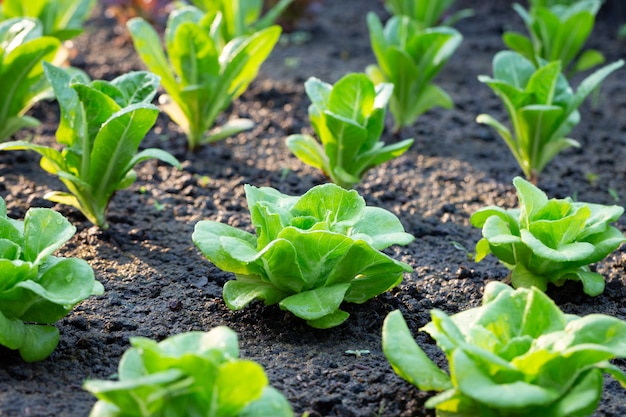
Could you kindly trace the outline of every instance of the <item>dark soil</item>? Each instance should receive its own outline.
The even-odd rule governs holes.
[[[454,98],[456,109],[431,111],[400,136],[416,138],[414,146],[405,155],[371,171],[357,189],[369,203],[394,212],[417,240],[408,246],[391,248],[388,253],[414,267],[399,287],[364,304],[343,306],[352,315],[344,325],[328,330],[316,330],[283,311],[257,303],[242,311],[229,311],[221,298],[222,285],[233,276],[219,270],[201,256],[190,239],[195,223],[207,218],[252,231],[242,185],[270,186],[296,196],[326,181],[322,174],[298,161],[283,144],[287,134],[311,131],[303,82],[311,75],[332,83],[349,71],[361,71],[374,60],[364,19],[368,9],[385,16],[381,2],[370,0],[328,1],[318,18],[306,24],[313,37],[307,44],[278,46],[251,87],[220,119],[250,117],[258,124],[254,130],[189,153],[181,131],[163,114],[143,146],[164,148],[185,162],[182,172],[154,161],[140,165],[136,184],[115,194],[109,209],[110,230],[95,230],[76,210],[43,200],[46,191],[63,189],[60,182],[40,169],[35,153],[17,152],[0,154],[0,195],[6,199],[10,217],[22,218],[30,206],[52,207],[67,216],[78,228],[77,234],[57,255],[87,259],[107,291],[80,304],[60,323],[61,341],[55,352],[44,362],[25,364],[15,352],[0,348],[0,416],[87,416],[95,398],[80,388],[85,378],[110,378],[128,345],[130,336],[139,335],[160,340],[174,334],[226,325],[238,332],[243,356],[264,364],[272,384],[286,395],[298,416],[307,411],[312,416],[434,416],[422,407],[428,396],[397,377],[381,353],[381,328],[384,317],[394,309],[401,309],[421,346],[440,364],[445,360],[431,339],[417,330],[429,321],[429,310],[437,307],[451,314],[479,305],[485,282],[504,279],[508,271],[492,256],[477,265],[459,245],[471,252],[481,233],[469,225],[470,214],[488,203],[510,208],[518,205],[511,181],[520,171],[509,151],[493,131],[474,122],[480,112],[502,116],[502,104],[476,76],[491,73],[491,59],[502,47],[501,34],[507,27],[519,27],[519,19],[507,1],[477,2],[458,0],[457,8],[474,7],[477,16],[456,25],[466,39],[437,80]],[[553,197],[575,196],[582,201],[624,205],[626,196],[626,81],[623,69],[605,82],[598,106],[582,105],[582,122],[572,134],[583,146],[561,153],[545,170],[538,185]],[[99,17],[89,22],[86,32],[75,43],[78,53],[72,62],[95,78],[109,79],[142,66],[129,42],[125,43],[112,21]],[[587,298],[577,283],[548,290],[564,311],[577,314],[606,313],[626,320],[626,245],[595,266],[608,280],[604,295]],[[610,63],[624,54],[626,44],[616,41],[614,20],[605,15],[597,26],[588,45],[604,51]],[[601,404],[594,416],[626,416],[626,392],[615,381],[607,379]],[[53,144],[58,114],[55,103],[40,103],[30,112],[44,122],[32,136],[36,143]],[[359,357],[344,354],[348,349],[371,351]],[[387,143],[399,140],[386,131],[383,138]],[[626,230],[625,217],[617,225]]]

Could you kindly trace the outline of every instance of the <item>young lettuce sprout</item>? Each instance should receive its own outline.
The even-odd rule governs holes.
[[[38,19],[42,24],[44,36],[51,36],[63,41],[71,39],[77,36],[83,32],[83,23],[90,15],[96,3],[96,0],[32,0],[28,1],[20,0],[3,0],[0,4],[0,19],[6,19],[22,17],[26,17]]]
[[[281,393],[269,385],[264,369],[255,361],[239,359],[238,335],[227,327],[219,326],[208,332],[193,331],[172,336],[158,343],[144,337],[134,337],[130,339],[132,347],[125,352],[120,361],[118,372],[119,381],[103,380],[87,380],[83,387],[99,399],[90,413],[90,417],[136,417],[159,416],[179,417],[200,416],[223,417],[294,417],[290,405]]]
[[[414,341],[400,311],[391,312],[384,321],[382,340],[384,354],[397,374],[421,390],[442,392],[426,402],[426,408],[435,408],[438,417],[557,417],[590,416],[598,405],[602,394],[603,373],[613,376],[626,389],[626,375],[623,370],[610,363],[609,359],[626,357],[626,322],[607,315],[593,314],[583,317],[564,314],[546,295],[536,288],[514,290],[503,283],[491,282],[486,286],[482,305],[451,316],[437,309],[431,311],[432,321],[421,329],[433,337],[448,359],[450,375],[439,368]]]
[[[495,55],[493,62],[493,78],[482,75],[478,79],[489,86],[502,100],[510,119],[512,130],[488,114],[478,115],[477,122],[489,125],[497,131],[510,149],[525,175],[531,182],[536,183],[538,176],[547,164],[562,150],[572,146],[579,147],[579,142],[565,136],[580,122],[580,114],[578,108],[589,94],[612,72],[623,66],[623,59],[598,70],[583,80],[574,93],[562,73],[560,61],[546,63],[538,68],[530,61],[518,53],[510,51],[502,51]]]
[[[321,170],[333,182],[345,188],[351,188],[360,182],[369,169],[401,155],[412,145],[414,139],[409,139],[387,146],[379,140],[384,128],[385,109],[393,88],[392,84],[383,83],[376,86],[363,74],[352,73],[345,76],[333,86],[311,76],[305,84],[305,89],[312,103],[309,107],[309,117],[321,144],[310,135],[292,135],[287,138],[286,143],[290,150],[305,163]]]
[[[163,150],[151,148],[138,152],[139,144],[155,123],[159,110],[150,103],[156,93],[159,83],[158,77],[148,72],[132,72],[121,76],[110,82],[99,80],[88,83],[84,76],[73,76],[66,70],[44,63],[45,72],[53,88],[61,109],[61,120],[56,135],[57,142],[65,147],[60,151],[53,148],[22,141],[14,141],[0,144],[0,150],[33,150],[41,155],[41,165],[43,169],[59,177],[70,192],[52,192],[45,195],[48,200],[72,206],[81,211],[90,222],[104,229],[108,227],[106,219],[106,209],[115,191],[130,186],[136,178],[135,165],[149,159],[156,158],[180,168],[179,162],[171,155]]]
[[[42,36],[43,30],[41,23],[34,19],[26,18],[13,18],[0,23],[0,92],[0,142],[4,141],[20,130],[27,127],[35,127],[40,124],[38,120],[25,114],[35,103],[50,93],[50,87],[46,80],[42,66],[42,61],[52,61],[61,45],[57,38]]]
[[[385,6],[394,16],[406,16],[417,22],[422,29],[431,28],[437,26],[452,26],[457,22],[462,19],[473,16],[474,12],[470,9],[463,9],[445,18],[443,17],[446,12],[453,4],[455,0],[385,0]]]
[[[103,294],[104,287],[94,279],[94,272],[87,262],[81,259],[56,257],[51,255],[69,240],[77,230],[60,213],[44,208],[32,208],[28,210],[23,221],[15,220],[8,217],[5,202],[0,197],[0,345],[18,351],[23,359],[28,362],[43,360],[53,352],[59,342],[60,332],[52,324],[67,315],[76,304],[92,295]]]
[[[529,33],[528,37],[516,32],[506,32],[503,36],[504,43],[512,50],[519,53],[532,62],[536,67],[540,67],[543,61],[560,61],[563,71],[567,71],[571,75],[591,68],[603,63],[605,59],[601,52],[592,49],[581,51],[594,26],[596,15],[602,4],[602,0],[580,0],[571,2],[543,1],[531,1],[531,7],[529,11],[518,4],[512,5],[524,22]]]
[[[367,66],[366,73],[377,84],[387,82],[395,85],[390,102],[390,110],[395,120],[394,131],[398,131],[404,127],[412,125],[420,115],[435,107],[452,108],[454,103],[446,92],[432,82],[462,41],[462,35],[451,27],[440,27],[424,29],[415,21],[405,16],[393,16],[384,27],[375,13],[369,13],[367,19],[372,49],[379,64]]]
[[[391,258],[380,251],[394,244],[408,244],[415,238],[404,231],[400,221],[392,213],[378,207],[366,207],[364,199],[354,190],[348,191],[334,184],[315,186],[301,197],[287,196],[270,187],[258,188],[245,185],[247,201],[257,236],[215,221],[200,221],[195,227],[192,239],[201,252],[220,269],[235,273],[236,279],[226,283],[223,293],[224,299],[230,309],[240,310],[254,300],[263,300],[266,305],[279,304],[281,309],[286,310],[303,319],[312,327],[327,328],[339,325],[350,315],[340,309],[341,302],[361,303],[396,286],[401,282],[403,273],[412,271],[410,266]]]
[[[205,13],[194,7],[188,6],[175,10],[170,14],[165,35],[165,45],[167,57],[161,47],[160,37],[148,22],[140,18],[131,19],[127,24],[137,52],[149,70],[161,77],[161,82],[167,94],[160,97],[162,108],[187,136],[189,148],[193,150],[203,144],[220,140],[252,127],[252,122],[247,119],[238,119],[224,125],[217,133],[206,135],[220,113],[235,99],[241,95],[255,78],[261,65],[269,55],[279,38],[281,30],[279,26],[272,26],[249,35],[235,38],[221,48],[220,31],[224,21],[221,13]]]
[[[221,13],[223,22],[221,26],[221,33],[222,39],[225,44],[238,37],[251,35],[272,25],[294,0],[280,0],[267,11],[265,15],[261,17],[265,2],[262,0],[190,0],[194,5],[206,13]]]
[[[476,260],[479,261],[492,252],[500,261],[511,270],[511,282],[514,287],[529,287],[534,286],[545,291],[549,282],[560,286],[567,280],[577,280],[582,283],[584,292],[592,297],[602,293],[605,285],[604,278],[599,274],[591,271],[587,265],[600,261],[626,241],[621,231],[608,224],[617,220],[623,214],[624,208],[617,206],[610,206],[572,201],[571,199],[548,199],[545,193],[518,176],[513,182],[517,190],[520,208],[507,210],[494,206],[489,206],[479,210],[470,217],[473,226],[482,228],[483,237],[476,246]]]

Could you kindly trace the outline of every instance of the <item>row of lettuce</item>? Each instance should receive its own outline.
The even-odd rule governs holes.
[[[604,371],[626,386],[626,374],[608,360],[626,356],[626,322],[600,314],[580,318],[563,314],[544,293],[549,283],[561,285],[567,280],[581,281],[585,293],[594,297],[604,291],[604,277],[588,268],[620,246],[626,239],[611,223],[620,217],[624,208],[549,198],[533,184],[541,170],[560,150],[578,143],[565,137],[580,120],[579,105],[622,61],[593,72],[574,93],[562,71],[583,71],[603,61],[599,51],[580,52],[601,3],[597,0],[531,2],[530,10],[515,6],[530,34],[505,33],[504,41],[512,50],[495,55],[493,77],[480,77],[503,99],[514,132],[486,114],[477,119],[494,127],[508,144],[530,182],[518,177],[514,181],[520,204],[516,210],[489,206],[474,213],[470,222],[484,233],[476,248],[477,261],[493,252],[511,272],[512,289],[500,283],[487,284],[482,306],[450,317],[436,309],[424,330],[434,337],[450,361],[450,375],[438,369],[413,341],[399,311],[388,316],[383,327],[383,350],[396,372],[422,390],[444,391],[426,404],[442,416],[589,416],[599,403]],[[434,26],[453,1],[386,1],[393,16],[384,26],[375,14],[367,15],[372,47],[379,63],[362,74],[348,74],[333,86],[313,77],[304,84],[312,103],[308,112],[318,140],[308,135],[291,135],[285,143],[299,159],[323,171],[333,183],[314,187],[302,196],[288,196],[268,187],[246,186],[246,196],[255,235],[214,221],[199,221],[191,239],[215,266],[236,275],[224,288],[223,298],[230,309],[242,309],[255,299],[291,312],[314,327],[324,329],[341,325],[350,315],[340,308],[343,302],[362,303],[399,285],[411,267],[380,252],[390,246],[414,241],[396,216],[382,208],[368,207],[356,191],[347,191],[362,180],[367,170],[404,153],[413,144],[412,138],[386,146],[381,140],[388,103],[398,132],[434,106],[452,107],[452,98],[432,81],[462,41],[460,33],[449,26]],[[133,166],[152,157],[180,167],[179,161],[162,149],[137,149],[155,122],[160,109],[151,104],[161,84],[167,93],[159,98],[162,108],[187,136],[190,149],[249,128],[251,122],[238,120],[208,134],[220,112],[245,91],[280,37],[280,28],[270,24],[289,2],[284,0],[261,19],[261,1],[206,2],[177,8],[170,14],[163,42],[146,20],[134,19],[127,24],[137,50],[149,70],[122,75],[111,82],[89,79],[82,71],[57,66],[61,41],[75,35],[94,2],[47,1],[47,19],[11,17],[21,2],[4,1],[0,26],[1,84],[13,86],[3,98],[1,120],[5,120],[2,140],[38,122],[23,113],[38,100],[53,93],[62,111],[56,137],[61,150],[24,141],[3,142],[2,150],[30,149],[42,155],[41,167],[60,178],[69,191],[48,193],[47,199],[76,207],[94,224],[106,229],[106,208],[115,191],[130,186],[137,177]],[[272,388],[258,363],[238,359],[237,336],[225,327],[206,333],[196,332],[174,336],[160,343],[137,337],[120,362],[119,381],[88,381],[84,386],[100,399],[91,413],[95,416],[138,415],[290,416],[292,412],[284,396]],[[104,293],[87,262],[52,256],[76,230],[61,214],[47,209],[29,209],[23,222],[8,218],[3,200],[0,209],[2,282],[0,286],[0,345],[18,350],[26,362],[45,359],[56,348],[60,332],[52,325],[86,297]],[[49,25],[71,2],[79,11],[65,28]],[[463,10],[451,20],[471,15]]]

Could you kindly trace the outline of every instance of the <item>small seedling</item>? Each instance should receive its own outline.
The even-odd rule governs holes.
[[[359,358],[363,355],[369,354],[371,352],[368,350],[346,350],[345,353],[347,355],[353,355],[357,358]]]

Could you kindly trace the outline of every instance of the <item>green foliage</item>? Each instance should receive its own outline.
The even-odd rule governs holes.
[[[252,222],[256,230],[256,235],[214,221],[202,221],[197,223],[192,239],[201,252],[220,269],[235,273],[236,279],[226,283],[223,294],[226,303],[231,309],[240,310],[255,299],[263,300],[266,305],[279,304],[280,308],[291,312],[315,328],[327,328],[339,325],[348,318],[348,313],[339,309],[342,301],[361,303],[398,285],[404,271],[411,271],[410,266],[391,258],[379,251],[393,244],[408,244],[415,238],[405,232],[398,219],[392,213],[378,207],[366,207],[365,202],[354,190],[348,191],[334,184],[326,184],[313,188],[301,197],[287,196],[270,187],[258,188],[246,185],[245,189]]]
[[[432,82],[462,41],[462,35],[451,27],[441,27],[422,29],[418,23],[405,16],[393,16],[384,27],[375,13],[369,13],[367,18],[372,49],[379,65],[370,65],[366,70],[367,74],[376,84],[388,82],[394,85],[393,95],[390,101],[390,109],[395,121],[394,131],[398,131],[402,128],[413,124],[420,115],[435,107],[452,108],[453,102],[446,92]]]
[[[171,155],[163,150],[151,148],[138,152],[139,144],[154,124],[159,111],[150,102],[156,93],[159,83],[158,77],[148,72],[132,72],[121,76],[110,82],[99,80],[89,83],[83,78],[49,64],[44,63],[45,72],[52,85],[61,109],[61,119],[56,135],[57,142],[65,147],[61,150],[22,141],[14,141],[0,144],[0,150],[33,150],[41,155],[41,168],[59,177],[70,192],[52,192],[45,195],[46,199],[76,207],[94,224],[106,229],[108,225],[105,216],[107,206],[115,191],[130,186],[136,178],[135,165],[149,159],[156,158],[180,168],[178,161]]]
[[[503,101],[511,123],[513,131],[489,115],[483,114],[478,116],[477,122],[486,124],[496,129],[511,151],[528,179],[535,183],[539,174],[550,161],[562,150],[572,146],[579,147],[578,142],[565,136],[580,122],[580,115],[577,109],[591,92],[598,87],[607,76],[624,64],[621,60],[597,70],[582,81],[577,91],[573,92],[567,81],[561,72],[561,65],[559,61],[549,62],[536,69],[533,63],[516,52],[502,51],[495,55],[493,62],[493,78],[486,76],[479,76],[479,80],[489,86]]]
[[[261,65],[270,53],[278,40],[281,30],[279,26],[272,26],[249,35],[236,38],[221,48],[220,32],[223,22],[219,14],[211,13],[205,14],[195,7],[189,6],[174,11],[170,14],[165,35],[165,46],[168,58],[162,50],[160,37],[147,21],[139,18],[131,19],[127,24],[137,51],[148,69],[161,77],[161,82],[167,94],[160,97],[163,109],[170,117],[187,134],[189,149],[195,149],[200,145],[218,140],[251,127],[252,121],[242,119],[222,127],[221,131],[211,136],[205,136],[207,130],[213,126],[217,117],[230,103],[244,92],[256,76]]]
[[[413,139],[407,139],[392,145],[387,146],[379,139],[384,129],[385,109],[394,87],[386,83],[376,86],[363,74],[352,73],[345,76],[333,86],[312,77],[305,83],[305,89],[312,103],[309,107],[309,117],[321,144],[310,135],[292,135],[287,138],[286,144],[292,152],[305,163],[321,170],[335,183],[345,188],[350,188],[359,183],[369,169],[403,154],[413,144]]]
[[[438,26],[451,26],[462,19],[473,15],[473,11],[469,9],[460,10],[444,19],[443,17],[446,12],[453,4],[455,0],[385,0],[385,6],[394,16],[407,16],[417,22],[422,29]]]
[[[580,53],[593,28],[595,21],[595,17],[602,4],[602,0],[579,0],[575,1],[533,1],[530,10],[525,9],[517,3],[513,6],[524,22],[529,33],[528,37],[516,32],[506,32],[503,36],[504,43],[511,49],[523,55],[537,67],[541,66],[543,61],[560,61],[563,69],[574,73],[587,70],[603,63],[605,59],[601,52],[590,49]]]
[[[0,19],[5,19],[26,17],[38,19],[41,23],[43,27],[43,35],[54,37],[62,41],[71,39],[79,35],[83,31],[82,26],[84,22],[90,15],[92,10],[97,0],[3,0],[0,5]]]
[[[42,37],[42,25],[34,19],[22,18],[15,18],[0,22],[0,92],[0,142],[4,141],[22,128],[39,126],[39,121],[25,114],[36,102],[47,95],[50,89],[43,72],[42,61],[52,61],[60,45],[60,41],[52,37]]]
[[[53,352],[59,341],[59,330],[51,325],[69,313],[73,306],[91,295],[103,294],[103,286],[95,280],[93,271],[87,262],[81,259],[56,257],[51,255],[73,236],[76,229],[61,214],[49,209],[41,208],[32,208],[27,211],[24,221],[15,220],[8,217],[5,202],[0,197],[0,345],[19,351],[22,358],[28,362],[43,360]]]
[[[594,314],[583,317],[565,314],[544,294],[536,288],[514,290],[500,282],[491,282],[486,285],[482,306],[450,316],[437,309],[431,311],[432,321],[421,329],[434,338],[447,357],[450,367],[450,376],[436,366],[414,341],[401,313],[396,310],[387,316],[383,326],[383,351],[397,374],[420,389],[428,391],[444,391],[426,402],[426,408],[436,408],[438,417],[582,417],[591,415],[600,401],[603,383],[602,372],[612,375],[626,388],[626,376],[622,370],[608,362],[611,358],[626,358],[626,322],[610,316]]]
[[[191,0],[192,3],[204,12],[213,14],[220,13],[222,21],[221,28],[221,35],[223,43],[227,43],[238,37],[251,35],[272,25],[294,0],[279,0],[262,18],[261,15],[264,4],[263,0]]]
[[[590,271],[588,265],[601,260],[626,241],[623,234],[609,223],[616,221],[624,211],[623,207],[576,202],[569,199],[548,199],[545,193],[518,176],[513,182],[517,190],[520,207],[516,209],[505,210],[496,206],[489,206],[479,210],[471,216],[471,222],[474,227],[482,227],[483,238],[476,245],[476,260],[479,261],[490,253],[496,255],[501,262],[511,270],[511,281],[514,287],[529,287],[534,286],[545,291],[548,283],[560,285],[567,280],[580,280],[585,293],[593,297],[604,291],[604,279],[600,274]]]
[[[189,332],[173,336],[158,343],[147,338],[135,337],[130,340],[132,347],[125,352],[119,364],[118,375],[120,381],[98,380],[85,381],[84,388],[94,394],[99,400],[91,411],[90,417],[179,417],[200,416],[223,417],[294,417],[290,407],[283,395],[268,384],[268,380],[262,367],[254,361],[240,359],[237,335],[227,327],[219,326],[208,332]]]

